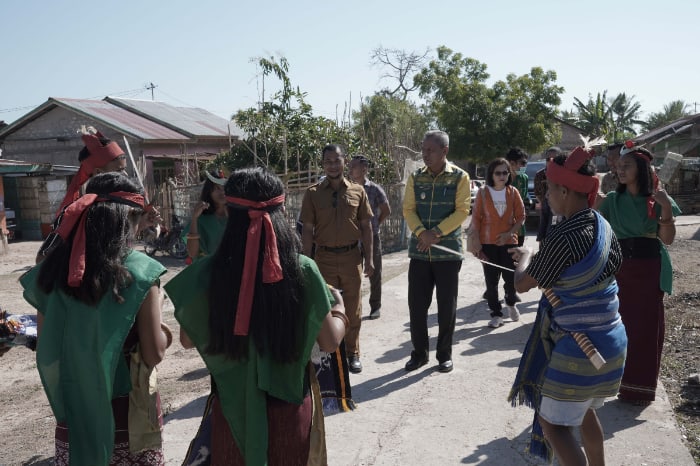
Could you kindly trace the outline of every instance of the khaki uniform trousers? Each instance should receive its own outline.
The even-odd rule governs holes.
[[[346,331],[345,342],[348,357],[360,354],[359,338],[362,312],[360,295],[362,280],[362,256],[358,246],[346,252],[336,253],[317,248],[314,259],[323,277],[327,283],[342,291],[343,300],[345,305],[345,311],[350,323]]]

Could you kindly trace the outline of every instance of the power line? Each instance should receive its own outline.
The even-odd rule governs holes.
[[[167,93],[160,88],[161,89],[160,92],[166,96],[178,102],[187,106],[187,107],[191,107],[196,108],[197,106],[191,104],[183,101]]]
[[[37,104],[38,105],[33,105],[29,106],[19,107],[4,109],[0,109],[0,113],[5,113],[18,111],[30,109],[35,108],[39,105]]]
[[[135,97],[140,94],[145,92],[149,89],[142,87],[140,88],[121,91],[112,93],[102,94],[96,96],[88,97],[83,98],[89,100],[100,99],[107,95],[117,97]],[[7,113],[20,111],[32,109],[37,107],[42,104],[31,105],[11,108],[4,109],[0,109],[0,113]]]

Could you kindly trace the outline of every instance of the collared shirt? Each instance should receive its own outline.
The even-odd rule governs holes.
[[[379,206],[388,203],[388,200],[384,190],[381,186],[365,178],[364,186],[373,214],[371,221],[373,233],[375,235],[379,235],[380,229],[378,220],[380,215],[380,210]]]
[[[318,246],[335,247],[340,247],[357,243],[361,238],[360,222],[372,219],[372,212],[367,195],[363,187],[344,178],[338,191],[334,191],[328,178],[308,188],[303,198],[300,219],[305,226],[310,224],[314,226],[313,239]]]
[[[471,200],[470,180],[468,174],[454,164],[447,162],[445,167],[441,173],[432,177],[437,183],[441,177],[455,174],[462,171],[462,175],[457,184],[454,200],[455,206],[453,211],[438,222],[437,229],[444,235],[449,234],[459,228],[466,219],[469,213]],[[417,237],[425,230],[424,221],[418,214],[416,207],[416,201],[414,187],[414,180],[416,173],[430,175],[430,173],[427,167],[423,167],[417,172],[410,175],[407,184],[403,206],[403,211],[405,219],[409,228]]]
[[[447,162],[443,171],[436,175],[432,174],[427,167],[423,167],[410,175],[406,185],[403,207],[403,214],[409,228],[413,233],[409,242],[409,258],[432,261],[446,261],[461,260],[463,251],[461,226],[468,216],[471,198],[469,174],[454,164]],[[453,250],[455,254],[432,248],[426,252],[417,251],[418,238],[425,229],[433,229],[441,235],[440,246]]]

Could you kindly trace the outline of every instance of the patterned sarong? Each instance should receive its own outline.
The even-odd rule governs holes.
[[[551,461],[553,453],[545,440],[538,417],[542,395],[561,401],[584,401],[589,399],[615,396],[618,390],[624,367],[627,340],[625,330],[618,312],[617,285],[613,276],[601,281],[599,278],[605,267],[613,238],[612,228],[596,213],[596,242],[584,259],[564,271],[552,290],[562,303],[554,308],[544,295],[540,299],[537,317],[523,354],[515,381],[508,398],[512,405],[524,404],[535,409],[529,452]],[[607,362],[597,371],[572,336],[571,332],[584,333]]]
[[[320,387],[323,407],[323,412],[325,416],[341,412],[351,411],[355,409],[355,405],[352,399],[350,381],[344,342],[342,342],[338,349],[333,353],[320,353],[320,361],[312,357]]]

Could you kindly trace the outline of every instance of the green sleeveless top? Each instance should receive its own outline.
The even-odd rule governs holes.
[[[199,257],[193,258],[195,260],[203,256],[211,255],[217,250],[227,224],[227,217],[219,217],[214,214],[208,214],[206,215],[200,215],[197,221],[197,229],[199,236]],[[186,243],[186,237],[191,228],[189,223],[183,231],[182,238]]]
[[[247,360],[234,360],[220,354],[209,354],[205,351],[209,340],[209,311],[208,292],[210,277],[212,273],[212,256],[203,257],[182,271],[164,287],[175,307],[175,317],[195,345],[215,381],[223,412],[236,442],[248,466],[267,465],[268,429],[266,411],[267,395],[292,403],[302,404],[304,395],[304,375],[311,351],[325,317],[330,310],[332,297],[314,261],[300,254],[299,261],[304,281],[302,309],[306,311],[305,321],[300,323],[303,329],[301,357],[295,362],[284,364],[272,360],[268,354],[259,355],[250,337]]]
[[[45,316],[37,348],[37,367],[48,399],[57,421],[66,423],[69,430],[70,440],[69,452],[71,465],[108,465],[114,448],[114,423],[111,399],[130,393],[131,387],[129,369],[123,353],[123,345],[144,299],[151,286],[159,284],[159,277],[167,271],[160,263],[139,252],[131,251],[124,262],[133,278],[132,283],[120,292],[125,301],[121,304],[117,303],[110,292],[106,293],[96,307],[89,306],[56,289],[47,295],[37,288],[37,278],[41,264],[33,268],[20,278],[25,300]]]

